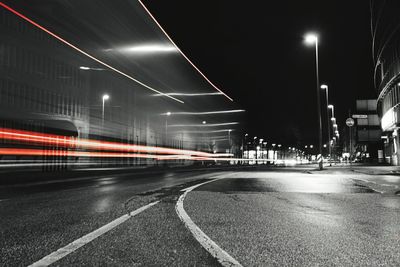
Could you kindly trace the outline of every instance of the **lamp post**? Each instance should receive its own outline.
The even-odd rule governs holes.
[[[329,89],[328,85],[324,85],[326,84],[322,85],[321,84],[321,89],[325,89],[326,91],[326,95],[327,113],[327,123],[328,141],[328,152],[330,160],[331,160],[331,141],[330,128],[330,123],[329,112],[330,106],[334,107],[332,106],[334,105],[329,105]],[[330,165],[331,167],[331,162]]]
[[[246,133],[244,136],[244,141],[242,141],[242,147],[243,151],[242,154],[242,158],[246,158],[244,157],[245,153],[245,146],[247,149],[247,138],[248,134]],[[248,152],[246,153],[248,154]],[[248,155],[247,156],[248,159]]]
[[[233,130],[229,129],[228,132],[229,147],[229,155],[231,152],[231,131]]]
[[[255,163],[257,166],[257,156],[256,141],[257,137],[256,135],[253,139],[253,143],[255,154]]]
[[[171,112],[167,112],[166,114],[165,125],[165,146],[167,145],[168,131],[168,117],[171,116]]]
[[[104,126],[105,112],[105,101],[109,100],[110,96],[108,94],[104,94],[102,97],[102,126]]]
[[[316,75],[317,95],[317,107],[319,126],[319,153],[321,157],[319,160],[319,169],[321,170],[323,169],[322,148],[322,129],[321,108],[320,94],[319,73],[319,69],[318,48],[318,42],[319,44],[318,36],[315,34],[307,34],[305,37],[305,42],[310,45],[314,44],[315,45],[316,65]]]
[[[332,105],[328,105],[328,108],[331,109],[332,109],[332,114],[331,118],[335,118],[334,111],[334,106]]]

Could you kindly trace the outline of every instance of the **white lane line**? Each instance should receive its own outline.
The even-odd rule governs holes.
[[[223,266],[242,266],[240,263],[220,247],[197,226],[191,219],[184,209],[183,202],[187,194],[194,189],[200,186],[219,180],[224,178],[218,178],[212,180],[195,185],[182,190],[180,190],[185,192],[179,197],[176,206],[176,211],[178,215],[181,220],[190,231],[198,242],[215,258],[217,259],[219,263]]]
[[[109,223],[94,231],[74,241],[52,253],[46,256],[40,260],[28,266],[30,267],[47,266],[59,260],[83,246],[92,241],[98,237],[106,233],[124,222],[160,202],[158,201],[149,204],[129,213],[122,216]]]

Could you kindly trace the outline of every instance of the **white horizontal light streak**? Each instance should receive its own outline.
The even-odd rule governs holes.
[[[136,45],[119,48],[115,49],[110,49],[106,51],[114,51],[114,50],[119,52],[131,54],[150,54],[163,53],[180,52],[174,46],[162,44],[145,44],[141,45]]]
[[[152,91],[163,95],[180,103],[184,103],[183,101],[171,96],[166,95],[162,92],[136,79],[130,75],[125,73],[93,56],[64,39],[58,35],[52,32],[43,26],[39,24],[22,14],[0,1],[0,6],[1,6],[14,14],[28,22],[34,26],[40,29],[61,42],[80,53],[102,65],[137,83],[142,86]]]
[[[204,79],[215,89],[220,92],[227,98],[231,101],[233,102],[233,99],[230,97],[220,89],[207,78],[193,62],[189,59],[175,43],[172,39],[163,28],[160,24],[155,18],[152,14],[143,3],[141,0],[138,0],[138,2],[142,5],[143,9],[147,12],[150,17],[156,24],[159,28],[169,40],[176,48],[180,53]]]
[[[165,93],[166,95],[173,96],[186,96],[190,97],[195,96],[208,96],[219,95],[223,95],[222,93],[218,92],[215,92],[211,93]],[[152,96],[164,96],[161,94],[155,94]]]
[[[177,131],[175,132],[190,133],[216,133],[225,132],[234,131],[234,129],[223,129],[221,130],[202,131]]]
[[[239,109],[237,110],[228,110],[216,111],[198,112],[171,112],[169,115],[208,115],[223,114],[236,113],[245,112],[245,110]],[[160,115],[168,115],[167,113],[164,113]]]
[[[236,122],[226,122],[228,123],[223,123],[205,124],[188,124],[186,125],[184,124],[168,125],[168,127],[215,127],[219,126],[236,125],[240,123]]]

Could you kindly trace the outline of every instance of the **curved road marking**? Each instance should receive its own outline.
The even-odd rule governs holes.
[[[178,215],[181,220],[190,231],[198,242],[215,258],[217,259],[219,263],[223,266],[242,266],[240,263],[221,248],[202,231],[191,219],[184,209],[183,202],[187,194],[194,189],[200,186],[219,180],[224,178],[218,178],[209,181],[192,186],[182,190],[184,192],[179,198],[176,205],[176,211]]]
[[[129,219],[135,216],[160,202],[158,201],[149,204],[129,213],[122,216],[94,231],[74,241],[52,253],[46,256],[40,260],[28,266],[30,267],[47,266],[61,259],[100,236],[106,233]]]

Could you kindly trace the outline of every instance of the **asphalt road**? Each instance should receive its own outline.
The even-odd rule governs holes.
[[[0,266],[25,266],[36,262],[77,240],[85,243],[78,246],[74,245],[70,253],[53,262],[55,266],[100,266],[219,266],[218,258],[213,257],[200,243],[177,214],[176,206],[183,189],[207,182],[187,193],[182,205],[193,223],[228,255],[244,266],[322,265],[359,266],[400,266],[400,198],[396,193],[400,181],[398,176],[384,175],[370,175],[341,168],[334,168],[321,172],[303,168],[269,169],[197,172],[153,174],[115,174],[96,179],[67,180],[63,182],[0,187]],[[127,214],[149,204],[155,204],[90,241],[83,237]]]

